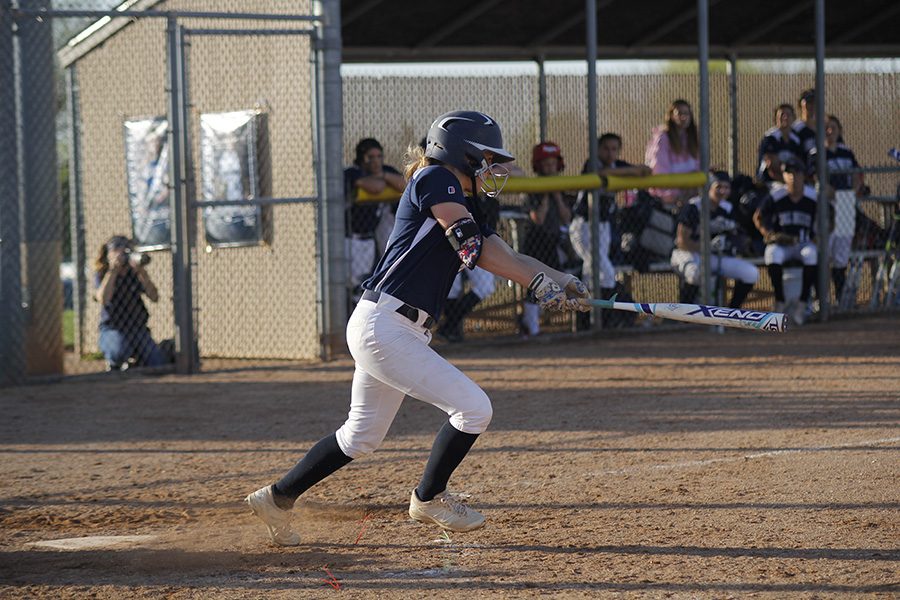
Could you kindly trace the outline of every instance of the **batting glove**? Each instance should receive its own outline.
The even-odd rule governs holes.
[[[528,287],[528,295],[531,300],[543,309],[554,311],[560,311],[565,310],[567,299],[566,294],[558,284],[544,273],[540,271],[533,279]]]
[[[578,297],[576,298],[568,298],[566,301],[565,310],[568,310],[582,312],[590,312],[593,310],[593,306],[591,298],[584,298]]]
[[[569,274],[561,283],[568,299],[579,298],[590,299],[591,296],[586,285],[579,279],[573,275]]]

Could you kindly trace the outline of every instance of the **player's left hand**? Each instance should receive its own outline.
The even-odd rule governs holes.
[[[545,310],[558,311],[562,311],[566,309],[567,297],[561,286],[544,273],[540,271],[533,279],[528,287],[528,293],[535,303]]]
[[[578,278],[570,274],[560,282],[566,293],[567,298],[582,298],[590,300],[591,296],[586,285]]]
[[[593,306],[591,298],[576,297],[574,298],[567,298],[565,306],[565,310],[568,310],[582,312],[589,312],[593,310]]]

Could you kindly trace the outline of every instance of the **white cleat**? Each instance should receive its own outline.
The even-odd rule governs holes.
[[[485,519],[482,514],[468,507],[445,491],[437,495],[430,501],[426,502],[419,499],[413,489],[410,502],[409,514],[412,519],[424,523],[430,523],[435,524],[446,530],[457,532],[465,532],[477,529],[484,525]]]
[[[292,512],[278,507],[275,503],[272,493],[272,486],[266,486],[247,496],[245,500],[253,512],[266,526],[272,542],[281,546],[297,546],[300,542],[300,536],[292,530],[290,522]]]

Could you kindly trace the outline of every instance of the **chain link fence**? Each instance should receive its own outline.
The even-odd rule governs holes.
[[[14,17],[4,2],[0,43],[0,111],[4,123],[17,123],[21,134],[0,143],[0,241],[0,300],[4,314],[0,335],[5,375],[88,372],[169,362],[178,332],[175,301],[181,291],[172,258],[169,161],[173,160],[167,21],[161,18],[111,18],[98,23],[82,17]],[[317,177],[314,43],[297,23],[187,17],[178,19],[183,43],[184,186],[194,203],[187,213],[191,308],[201,355],[258,359],[318,357],[322,332],[317,306],[323,259]],[[499,119],[521,175],[533,176],[532,153],[542,134],[560,147],[566,176],[581,173],[587,161],[585,75],[581,67],[546,64],[547,121],[541,124],[539,73],[535,65],[515,63],[501,66],[345,67],[343,76],[344,164],[355,164],[357,143],[369,137],[379,141],[385,163],[402,172],[406,147],[420,143],[435,115],[461,108],[478,109]],[[827,113],[838,119],[843,146],[854,152],[831,155],[832,180],[834,192],[832,255],[830,301],[839,313],[894,307],[898,280],[897,163],[886,155],[900,129],[898,69],[873,70],[861,63],[826,74]],[[811,65],[780,73],[780,62],[738,62],[736,74],[717,64],[711,76],[711,165],[733,175],[730,197],[737,229],[746,242],[729,249],[758,269],[758,281],[742,305],[770,310],[774,300],[762,239],[752,219],[764,191],[753,183],[760,163],[760,140],[775,124],[775,108],[786,103],[797,113],[800,92],[813,84]],[[687,299],[686,277],[670,263],[685,202],[700,190],[682,195],[676,204],[656,200],[654,190],[631,190],[600,196],[604,217],[600,295],[661,302]],[[661,124],[673,99],[698,107],[696,64],[675,62],[626,73],[627,64],[600,72],[598,131],[618,134],[621,160],[641,166],[652,129]],[[478,271],[460,276],[437,332],[444,341],[579,331],[590,326],[581,316],[535,313],[520,287]],[[513,247],[589,280],[578,218],[588,196],[504,194],[490,208],[497,231]],[[350,300],[383,251],[393,216],[391,204],[358,205],[350,188],[346,192],[346,287]],[[274,0],[205,2],[135,0],[126,7],[135,10],[247,11],[276,14],[309,13],[310,3],[287,6]],[[632,327],[659,323],[613,312],[603,315],[605,327]],[[786,264],[785,284],[796,297],[803,268]],[[717,279],[718,302],[727,302],[736,289],[733,277]],[[85,8],[84,2],[54,2],[54,9]],[[50,2],[19,3],[28,9],[50,8]],[[121,336],[105,336],[114,321]],[[41,77],[18,78],[25,69]],[[108,287],[113,270],[120,286]],[[738,109],[733,129],[732,101]]]
[[[533,177],[532,148],[540,142],[539,79],[537,67],[518,63],[498,67],[471,65],[463,67],[437,65],[344,67],[344,148],[348,165],[354,158],[351,152],[360,139],[373,137],[383,144],[386,164],[402,166],[404,149],[420,140],[434,116],[460,107],[480,110],[495,117],[503,125],[505,141],[516,157],[521,173]],[[772,310],[773,285],[765,262],[765,245],[752,216],[769,189],[756,184],[761,139],[774,126],[775,108],[788,103],[798,118],[800,92],[813,86],[813,63],[794,65],[786,74],[783,61],[737,62],[734,73],[720,62],[711,75],[710,154],[712,168],[730,172],[733,179],[728,199],[733,207],[734,241],[724,251],[756,267],[758,280],[742,304],[746,308]],[[633,190],[606,197],[609,239],[602,243],[615,277],[600,294],[664,302],[691,300],[682,273],[670,264],[681,209],[700,190],[688,190],[674,205],[654,198],[658,190]],[[841,237],[830,290],[832,307],[840,313],[883,307],[886,292],[877,293],[880,276],[882,290],[890,279],[892,260],[883,256],[892,231],[898,172],[864,173],[866,188],[857,194],[837,189],[832,216],[831,257],[835,256],[835,237]],[[653,128],[663,123],[671,102],[681,98],[696,108],[698,83],[695,62],[640,63],[641,74],[624,74],[628,67],[608,69],[598,77],[598,132],[616,134],[621,140],[621,159],[637,166],[646,162],[645,154]],[[891,107],[896,105],[900,79],[897,68],[872,71],[858,63],[830,70],[826,76],[827,114],[837,116],[843,127],[843,143],[852,149],[859,167],[892,167],[886,149],[897,145],[900,117]],[[547,138],[559,146],[565,165],[561,175],[576,175],[584,168],[588,152],[585,136],[585,76],[581,66],[547,64]],[[492,293],[477,304],[451,340],[473,335],[502,335],[570,331],[585,327],[570,316],[540,315],[538,327],[523,327],[524,312],[534,309],[524,304],[522,290],[497,280]],[[552,261],[555,255],[564,269],[587,276],[584,261],[572,255],[573,231],[541,234],[530,209],[540,198],[506,194],[500,197],[498,232],[514,248]],[[791,260],[785,264],[787,295],[795,303],[801,286],[801,261]],[[712,287],[718,303],[727,304],[735,292],[734,278],[718,278]],[[606,326],[618,327],[652,323],[606,310]],[[736,88],[737,128],[732,127],[730,87]],[[564,196],[569,210],[577,206],[576,195]],[[830,171],[844,163],[830,154]],[[799,147],[794,152],[811,165],[805,149]],[[476,288],[478,284],[464,283],[463,294]],[[849,67],[860,72],[839,72]],[[372,228],[381,221],[373,216]]]

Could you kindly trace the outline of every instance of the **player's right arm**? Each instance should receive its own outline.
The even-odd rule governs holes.
[[[533,292],[541,306],[553,310],[562,310],[567,300],[567,292],[570,285],[574,288],[578,285],[578,291],[572,295],[589,299],[589,295],[584,285],[573,276],[557,271],[530,257],[515,252],[498,236],[492,234],[480,240],[477,261],[478,266],[494,274],[514,281]],[[456,202],[442,202],[431,207],[432,214],[442,228],[447,231],[461,223],[473,219],[466,207]]]
[[[772,232],[771,228],[772,226],[769,213],[771,208],[772,202],[771,196],[767,195],[760,204],[760,205],[754,213],[752,219],[755,226],[762,236],[765,238]]]

